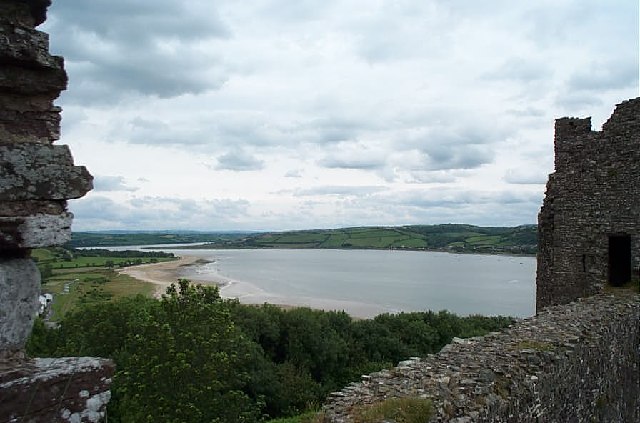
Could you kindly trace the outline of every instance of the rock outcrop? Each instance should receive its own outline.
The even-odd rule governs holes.
[[[81,197],[92,188],[92,177],[84,167],[75,166],[68,146],[52,144],[60,138],[60,109],[52,103],[66,87],[67,77],[61,57],[50,55],[48,35],[34,28],[45,20],[50,0],[0,0],[0,389],[0,421],[45,422],[68,421],[98,421],[104,416],[113,364],[107,360],[84,358],[46,359],[27,359],[23,351],[37,311],[40,288],[40,275],[35,264],[29,257],[32,248],[60,245],[70,240],[72,215],[67,210],[66,199]]]

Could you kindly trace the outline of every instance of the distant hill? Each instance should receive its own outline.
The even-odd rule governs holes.
[[[84,232],[73,232],[71,241],[66,246],[72,248],[122,246],[164,244],[185,244],[203,242],[221,242],[245,237],[253,233],[250,232],[224,232],[210,233],[191,231],[129,231],[120,230],[116,231]]]
[[[257,233],[131,233],[127,234],[83,233],[74,233],[70,246],[94,246],[137,245],[167,243],[188,243],[203,242],[203,245],[187,247],[192,249],[221,248],[261,248],[328,249],[382,249],[448,251],[455,252],[482,253],[535,254],[537,249],[537,225],[526,225],[515,227],[483,227],[461,224],[444,224],[442,225],[416,225],[393,227],[362,227]]]

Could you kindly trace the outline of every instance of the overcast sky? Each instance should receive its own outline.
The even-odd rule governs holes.
[[[52,53],[64,56],[71,83],[57,103],[64,108],[61,143],[70,144],[77,164],[86,165],[95,178],[95,189],[84,198],[69,202],[75,217],[74,230],[139,229],[267,230],[379,225],[458,223],[507,226],[535,223],[548,174],[553,171],[553,119],[564,116],[591,117],[594,129],[599,129],[618,102],[638,96],[638,0],[386,0],[155,0],[54,0],[42,30],[50,33]]]

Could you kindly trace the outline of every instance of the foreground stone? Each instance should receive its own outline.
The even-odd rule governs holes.
[[[562,306],[549,307],[537,316],[523,320],[503,332],[466,340],[455,340],[439,353],[423,358],[414,358],[401,363],[395,368],[364,376],[361,381],[331,395],[325,407],[326,421],[336,423],[353,422],[353,409],[394,397],[421,397],[433,400],[435,412],[432,422],[640,422],[640,325],[640,295],[621,290],[615,295],[602,294]]]
[[[85,357],[72,357],[70,358],[39,358],[2,371],[2,365],[0,361],[0,423],[11,422],[29,423],[42,422],[99,422],[105,418],[106,406],[110,398],[109,386],[114,370],[114,365],[110,360]]]
[[[40,292],[40,274],[34,262],[29,259],[0,259],[0,359],[5,359],[17,355],[23,349],[31,331],[34,319],[38,309],[38,296]]]

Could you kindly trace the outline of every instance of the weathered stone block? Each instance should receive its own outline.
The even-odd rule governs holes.
[[[32,111],[0,110],[0,140],[5,143],[35,143],[48,144],[60,138],[60,109],[56,107],[51,107],[45,111]]]
[[[67,75],[63,68],[53,69],[38,69],[26,68],[22,66],[10,65],[3,65],[0,69],[0,92],[5,92],[18,93],[28,95],[43,93],[54,93],[51,98],[56,98],[62,90],[66,89],[67,83]]]
[[[33,67],[59,69],[63,68],[63,58],[59,56],[53,56],[49,54],[49,39],[48,34],[27,27],[10,24],[5,21],[0,24],[0,61],[5,64],[13,64],[22,65],[28,67]]]
[[[72,198],[79,198],[92,189],[92,177],[84,166],[73,166],[73,160],[68,147],[64,145],[58,146],[35,144],[21,144],[17,145],[0,145],[0,201],[49,200],[62,200]]]
[[[110,360],[88,357],[74,357],[72,358],[39,358],[8,370],[0,371],[0,422],[18,422],[30,423],[53,422],[71,422],[75,423],[104,421],[106,411],[106,405],[110,398],[109,387],[114,370],[114,364]]]
[[[30,11],[29,6],[26,1],[20,1],[0,0],[0,16],[1,16],[8,21],[13,22],[19,25],[30,27],[34,27],[36,25],[36,21]],[[46,14],[46,7],[44,11]]]
[[[0,259],[0,359],[11,356],[23,349],[32,327],[33,322],[39,306],[38,299],[40,288],[40,274],[34,262],[30,259]]]
[[[62,200],[56,201],[42,201],[28,200],[30,201],[6,202],[0,202],[0,217],[22,217],[41,214],[52,215],[59,215],[67,212],[66,201]]]
[[[57,215],[44,214],[16,217],[0,217],[0,252],[4,251],[12,251],[30,248],[38,248],[66,244],[71,238],[71,225],[73,217],[72,213],[65,212]]]

